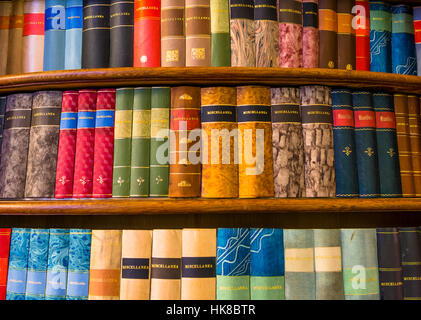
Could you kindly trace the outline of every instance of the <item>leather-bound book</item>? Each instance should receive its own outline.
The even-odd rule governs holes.
[[[251,300],[285,300],[285,276],[283,229],[271,229],[253,228],[250,232],[250,296]]]
[[[416,6],[418,7],[413,7],[414,22],[415,42],[416,49],[417,63],[417,74],[421,76],[421,6]]]
[[[271,88],[272,120],[272,140],[273,154],[274,176],[274,187],[275,197],[279,198],[288,197],[296,197],[300,198],[305,196],[305,187],[303,142],[303,138],[300,111],[300,93],[299,88],[289,87],[284,87],[280,88]]]
[[[161,3],[161,67],[184,67],[186,64],[186,50],[185,16],[185,0],[162,0]]]
[[[161,0],[134,0],[134,36],[133,45],[134,49],[133,56],[133,67],[161,67]]]
[[[318,8],[318,0],[303,0],[303,68],[317,68],[319,65],[319,31]]]
[[[210,8],[210,0],[185,0],[185,21],[186,43],[186,67],[198,66],[209,67],[211,64],[211,37]]]
[[[320,51],[319,56],[319,68],[327,68],[334,69],[338,68],[338,51],[337,34],[338,30],[337,13],[337,0],[319,0],[319,47]]]
[[[181,289],[181,300],[216,300],[216,263],[217,233],[217,229],[182,229],[182,256]]]
[[[380,228],[376,230],[377,240],[378,267],[379,269],[380,295],[381,300],[403,300],[403,284],[401,260],[399,232],[397,228]]]
[[[73,186],[73,198],[92,198],[94,155],[95,131],[97,92],[96,90],[80,90],[78,98],[78,116],[76,141],[75,162]]]
[[[66,70],[81,69],[82,63],[82,43],[83,21],[83,0],[66,0],[66,20],[65,43],[65,61],[64,65]]]
[[[255,67],[256,65],[255,37],[254,22],[254,0],[230,0],[230,27],[231,49],[231,67]]]
[[[229,27],[230,18],[229,1],[223,0],[210,0],[211,31],[211,66],[216,67],[227,67],[231,66],[230,37],[230,25]]]
[[[62,91],[40,91],[34,93],[33,97],[32,112],[28,158],[26,178],[25,197],[32,198],[50,198],[54,197],[57,159],[60,125],[60,118],[62,106]]]
[[[6,74],[18,74],[22,73],[22,42],[24,19],[24,0],[15,0],[11,2],[13,7],[11,17],[10,16],[9,32],[8,49]]]
[[[121,260],[122,256],[122,230],[92,230],[91,255],[90,259],[89,282],[89,300],[120,300],[120,295]]]
[[[278,67],[280,59],[279,52],[279,29],[277,19],[277,0],[254,0],[254,24],[256,53],[256,67]]]
[[[2,96],[4,97],[0,97],[0,151],[1,149],[2,141],[3,137],[4,121],[5,114],[7,101],[7,96]],[[0,160],[1,158],[1,153],[0,155]]]
[[[9,155],[1,157],[0,172],[0,198],[23,198],[25,193],[25,184],[29,142],[31,121],[32,93],[21,93],[19,94],[8,95],[7,100],[2,145],[2,155]]]
[[[110,59],[110,8],[111,0],[84,0],[83,17],[82,50],[82,68],[108,68]]]
[[[336,192],[333,135],[333,122],[332,111],[331,88],[323,86],[303,86],[301,89],[301,113],[303,129],[304,151],[305,184],[306,188],[306,197],[335,197]]]
[[[271,115],[271,95],[269,87],[255,86],[245,86],[243,87],[237,87],[237,110],[238,132],[241,142],[238,143],[239,165],[239,198],[249,198],[274,197],[272,134]]]
[[[356,10],[356,27],[355,32],[356,66],[356,70],[366,71],[370,71],[370,11],[369,0],[355,0]]]
[[[12,1],[1,1],[0,4],[0,42],[2,45],[0,48],[0,75],[6,75],[8,49],[9,39],[10,22],[12,11]]]
[[[133,53],[134,31],[134,0],[130,1],[110,0],[110,53],[109,62],[111,68],[122,67],[133,67]],[[148,32],[143,29],[144,34]]]
[[[202,158],[202,175],[201,196],[205,198],[238,198],[238,165],[235,161],[238,157],[237,149],[235,144],[237,136],[236,105],[236,92],[235,88],[227,87],[210,87],[201,89],[201,95],[202,107],[201,111],[202,133],[202,150],[207,150],[206,154],[207,158]]]
[[[12,230],[9,228],[2,228],[0,231],[0,300],[6,300],[7,279],[8,267],[10,248],[11,234]]]
[[[150,300],[181,300],[181,269],[182,247],[182,230],[171,230],[161,229],[159,230],[153,230],[151,269],[151,287]]]
[[[92,197],[97,198],[108,198],[112,197],[113,177],[114,133],[114,116],[116,97],[116,90],[111,88],[98,90],[97,95],[96,111],[95,130],[94,155]]]
[[[305,22],[306,26],[311,28],[311,21],[306,17],[303,18],[303,0],[278,0],[278,13],[279,33],[278,37],[279,41],[279,66],[287,68],[301,68],[303,65],[303,22]],[[314,5],[314,3],[306,2],[309,4]],[[310,54],[314,55],[315,51]],[[310,5],[306,5],[306,9]]]
[[[122,237],[122,253],[120,293],[120,300],[149,300],[150,296],[150,270],[152,250],[152,230],[123,230]]]
[[[352,11],[355,5],[355,0],[337,0],[337,16],[338,28],[337,32],[338,60],[338,69],[355,70],[356,68],[356,43],[355,30],[352,26],[352,21],[354,17]]]
[[[377,72],[383,72],[392,73],[392,59],[391,36],[391,30],[392,26],[391,17],[391,9],[390,4],[382,1],[371,1],[370,6],[370,71]]]
[[[200,87],[190,87],[183,86],[171,88],[171,92],[170,147],[169,188],[168,197],[200,197],[201,193],[201,176],[200,149],[197,148],[197,144],[200,144],[200,127],[201,91]]]
[[[421,227],[412,227],[410,228],[399,228],[400,247],[403,283],[403,300],[421,300]]]
[[[43,71],[44,40],[44,36],[45,32],[44,28],[45,18],[45,0],[25,0],[24,7],[24,19],[22,45],[22,73],[35,72],[39,72]]]
[[[408,97],[408,111],[409,129],[409,133],[411,149],[412,173],[414,181],[415,193],[415,197],[421,197],[421,145],[420,141],[421,133],[420,101],[420,99],[418,96],[410,95]]]
[[[66,20],[66,0],[45,0],[45,27],[44,48],[43,71],[48,71],[63,70],[65,62]]]

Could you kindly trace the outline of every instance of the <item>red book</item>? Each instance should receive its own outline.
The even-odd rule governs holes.
[[[60,127],[60,131],[58,153],[56,174],[55,195],[56,198],[71,198],[73,194],[73,186],[74,168],[76,144],[78,100],[78,91],[64,91],[62,101],[62,109]]]
[[[78,118],[76,144],[75,162],[73,190],[73,198],[88,198],[92,197],[93,179],[94,148],[95,138],[95,128],[97,92],[96,90],[80,90],[78,100]]]
[[[6,296],[7,279],[8,265],[10,245],[11,231],[11,229],[0,229],[0,300],[5,300]]]
[[[133,67],[160,67],[160,63],[161,59],[160,55],[161,47],[161,0],[135,0],[134,34],[134,58]]]
[[[93,175],[93,189],[92,196],[95,198],[107,198],[112,197],[113,167],[114,143],[114,115],[116,96],[116,89],[103,89],[98,91],[97,96],[95,131],[94,166]]]
[[[356,70],[370,71],[370,17],[369,0],[356,0],[356,18],[354,18],[353,23],[355,23],[356,33]]]

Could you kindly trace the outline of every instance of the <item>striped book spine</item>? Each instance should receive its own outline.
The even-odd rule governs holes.
[[[66,14],[65,47],[65,57],[64,68],[67,70],[77,69],[81,69],[82,63],[82,41],[83,19],[83,0],[66,0]]]
[[[403,300],[421,300],[421,227],[416,228],[399,228],[400,249],[403,281]]]
[[[184,67],[186,63],[186,55],[185,10],[185,0],[162,0],[161,3],[161,67]]]
[[[415,43],[416,47],[417,65],[417,73],[420,77],[421,75],[421,6],[415,6],[417,7],[413,7],[414,21]]]
[[[337,57],[338,65],[338,69],[355,70],[356,66],[356,43],[355,30],[352,26],[352,21],[354,17],[352,13],[353,9],[355,5],[355,0],[337,0],[337,16],[338,28],[337,32],[338,58]]]
[[[7,63],[6,74],[18,74],[22,73],[22,42],[24,19],[24,0],[16,0],[12,2],[12,13],[10,18],[9,37],[8,46]]]
[[[420,104],[420,99],[418,96],[410,95],[408,97],[408,107],[409,129],[411,149],[412,171],[414,181],[415,193],[415,197],[421,197],[421,127]]]
[[[45,25],[44,48],[43,71],[48,71],[63,70],[65,62],[65,53],[66,31],[66,0],[45,0]]]
[[[356,37],[356,70],[366,71],[370,71],[370,8],[368,0],[355,0],[356,10],[356,31],[355,29]]]
[[[225,0],[210,0],[211,31],[211,66],[216,67],[231,67],[230,37],[230,17],[229,2]]]
[[[10,249],[11,233],[13,229],[7,228],[1,228],[0,231],[0,301],[6,299],[7,280]]]
[[[328,68],[333,69],[338,68],[338,45],[337,34],[338,30],[337,13],[337,0],[319,0],[319,46],[320,50],[319,59],[319,68]]]
[[[304,68],[317,68],[319,65],[319,29],[318,6],[318,0],[303,0],[303,62],[302,64]]]
[[[277,0],[254,0],[254,31],[255,43],[256,67],[278,67],[280,58],[279,49],[279,29],[277,19]]]
[[[11,17],[12,13],[12,1],[1,1],[0,4],[0,43],[2,43],[0,50],[0,75],[5,75],[6,73],[8,54],[9,34]]]
[[[392,61],[391,30],[392,26],[391,17],[391,11],[390,4],[382,1],[370,1],[370,62],[370,71],[377,72],[383,72],[392,73]]]

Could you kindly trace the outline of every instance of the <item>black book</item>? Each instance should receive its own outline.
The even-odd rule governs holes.
[[[399,234],[400,240],[403,281],[404,300],[421,300],[421,228],[411,227],[413,228],[399,228]]]
[[[134,20],[134,1],[111,0],[110,15],[110,24],[111,28],[110,35],[110,67],[133,67],[133,54]]]

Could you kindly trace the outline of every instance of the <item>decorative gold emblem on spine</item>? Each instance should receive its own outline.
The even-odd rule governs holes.
[[[391,158],[396,154],[393,148],[390,148],[388,152],[387,151],[387,155],[388,153]]]
[[[135,181],[137,181],[139,186],[144,183],[145,180],[141,177],[140,177]]]
[[[164,178],[162,178],[159,176],[157,176],[155,180],[157,185],[165,180],[162,179]]]
[[[349,146],[345,147],[345,148],[342,152],[346,154],[346,156],[349,156],[352,152],[351,148]]]
[[[123,177],[120,176],[117,181],[117,182],[121,188],[122,184],[124,184],[125,180],[121,178]]]
[[[370,158],[373,154],[374,156],[374,152],[372,148],[370,147],[368,147],[365,151],[365,152]]]

